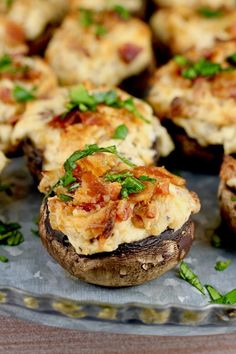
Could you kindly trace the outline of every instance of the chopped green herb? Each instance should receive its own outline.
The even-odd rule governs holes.
[[[3,223],[1,220],[0,223],[0,244],[11,246],[15,246],[18,245],[24,241],[24,238],[21,232],[20,231],[21,226],[17,223]]]
[[[236,289],[233,289],[233,290],[229,292],[217,299],[212,301],[212,303],[217,304],[232,305],[236,304]]]
[[[122,188],[121,193],[122,198],[128,198],[129,194],[138,193],[142,191],[145,187],[143,183],[138,180],[137,178],[133,177],[126,177],[124,181],[120,184],[122,184]]]
[[[179,276],[183,279],[189,283],[197,289],[203,294],[205,295],[205,292],[204,287],[201,283],[198,277],[185,262],[181,262],[179,269]]]
[[[85,9],[80,9],[80,22],[82,26],[87,27],[91,26],[94,23],[93,12],[89,10]]]
[[[211,301],[215,301],[221,298],[222,296],[215,288],[210,285],[205,285],[205,287],[211,299]]]
[[[128,134],[128,129],[126,125],[124,124],[122,124],[118,126],[115,131],[114,134],[113,138],[116,139],[124,140]]]
[[[132,173],[129,171],[122,173],[114,173],[105,175],[105,180],[112,182],[118,182],[122,185],[121,194],[122,198],[126,198],[130,195],[129,194],[142,192],[141,191],[145,188],[145,186],[142,182],[142,181],[146,181],[155,182],[156,180],[147,176],[142,176],[138,178],[134,177]]]
[[[213,9],[206,7],[202,7],[198,9],[198,13],[203,16],[209,18],[215,18],[222,17],[224,14],[221,10]]]
[[[152,178],[148,176],[142,175],[144,176],[140,176],[138,179],[142,181],[147,181],[153,183],[157,182],[156,181],[156,179],[154,178]]]
[[[72,201],[73,199],[74,198],[68,195],[63,194],[59,194],[58,196],[60,200],[64,201],[65,202]]]
[[[104,25],[100,24],[99,23],[96,27],[96,31],[95,32],[96,36],[105,36],[103,35],[107,34],[108,30],[107,29]]]
[[[113,8],[115,12],[117,12],[122,19],[127,20],[130,18],[130,14],[128,10],[124,7],[120,5],[115,5],[114,8]]]
[[[188,64],[189,62],[189,60],[185,57],[181,55],[177,55],[174,57],[174,61],[180,66],[184,66]]]
[[[220,236],[216,234],[213,234],[212,239],[211,237],[211,242],[212,246],[216,248],[220,248],[222,243]]]
[[[151,122],[143,116],[139,111],[135,105],[133,98],[129,98],[125,100],[123,100],[117,95],[116,91],[107,91],[94,93],[91,95],[88,91],[82,84],[70,90],[69,97],[70,101],[67,107],[68,111],[77,108],[82,112],[89,111],[95,111],[98,104],[104,104],[111,107],[121,109],[123,108],[134,114],[138,118],[146,122],[147,124]]]
[[[10,56],[8,54],[4,54],[0,59],[0,72],[4,72],[9,70],[10,67],[11,69],[12,64],[12,60]]]
[[[182,71],[182,75],[184,78],[192,80],[200,76],[209,77],[210,77],[214,76],[218,74],[223,70],[220,64],[209,61],[204,58],[202,58],[197,62],[192,64],[187,68]]]
[[[21,102],[25,102],[30,101],[35,99],[35,96],[33,90],[29,90],[25,88],[24,87],[19,85],[15,85],[15,86],[13,90],[13,96],[16,101]]]
[[[231,200],[232,202],[236,202],[236,197],[232,197]]]
[[[7,257],[0,255],[0,262],[7,263],[9,261]]]
[[[235,66],[236,64],[236,52],[231,55],[227,57],[227,62],[232,65]]]
[[[69,190],[77,179],[73,176],[73,172],[76,167],[76,162],[81,159],[92,155],[96,153],[102,152],[109,153],[116,155],[120,160],[129,166],[132,167],[137,166],[117,151],[117,147],[115,145],[107,147],[100,147],[96,144],[91,144],[93,145],[86,145],[84,149],[76,151],[66,160],[64,164],[65,174],[53,185],[49,191],[45,196],[45,198],[48,198],[54,190],[54,189],[60,185],[67,188]]]
[[[218,261],[215,266],[215,270],[219,271],[223,271],[227,269],[228,267],[232,262],[229,258],[228,260],[224,261]]]

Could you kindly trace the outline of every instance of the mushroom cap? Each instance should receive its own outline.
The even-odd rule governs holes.
[[[121,244],[115,251],[103,253],[98,253],[87,256],[76,253],[72,245],[68,242],[68,238],[63,233],[52,229],[49,218],[49,211],[46,203],[43,203],[41,208],[39,229],[42,242],[52,257],[66,270],[74,276],[86,282],[102,286],[113,287],[120,287],[137,285],[158,277],[174,267],[186,256],[192,244],[194,237],[194,224],[190,219],[177,231],[171,230],[167,230],[158,236],[150,236],[140,241]]]

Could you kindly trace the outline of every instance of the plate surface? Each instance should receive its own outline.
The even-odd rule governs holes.
[[[0,246],[0,254],[9,257],[9,263],[0,263],[0,300],[2,313],[7,313],[17,317],[33,320],[37,322],[65,327],[95,330],[104,330],[124,333],[184,335],[222,333],[229,333],[236,332],[236,306],[217,306],[209,305],[207,296],[202,295],[187,283],[177,277],[176,270],[172,270],[161,278],[137,287],[121,289],[108,289],[86,284],[70,276],[56,263],[52,260],[42,246],[39,238],[32,233],[30,229],[35,228],[33,220],[37,217],[41,200],[40,194],[36,192],[31,179],[27,172],[22,159],[15,159],[4,176],[5,182],[11,180],[15,185],[13,189],[13,198],[0,193],[0,217],[5,221],[15,221],[20,223],[25,237],[25,242],[17,247]],[[203,284],[211,284],[224,294],[236,287],[236,252],[235,248],[223,249],[216,249],[211,246],[211,238],[220,222],[217,200],[218,177],[203,175],[194,175],[188,172],[184,172],[180,174],[188,180],[188,186],[200,196],[202,203],[202,209],[199,215],[194,216],[196,227],[196,240],[186,261],[199,276]],[[224,272],[218,272],[214,270],[216,260],[232,259],[232,265]],[[190,326],[194,326],[191,331]]]

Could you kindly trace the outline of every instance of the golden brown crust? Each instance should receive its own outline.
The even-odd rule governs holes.
[[[61,233],[52,230],[49,220],[47,205],[43,204],[41,208],[40,216],[41,215],[39,228],[42,242],[52,257],[65,269],[74,276],[86,282],[103,286],[118,287],[137,285],[158,277],[177,265],[179,261],[185,257],[191,246],[194,236],[194,225],[192,221],[187,221],[182,228],[175,232],[171,230],[167,230],[157,237],[150,236],[142,241],[120,245],[117,250],[107,253],[96,254],[91,256],[85,256],[77,254],[72,246],[66,241],[66,236]]]

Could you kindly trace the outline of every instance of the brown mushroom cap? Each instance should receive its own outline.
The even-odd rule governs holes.
[[[65,269],[74,276],[86,282],[102,286],[116,287],[131,286],[140,284],[158,277],[174,267],[186,256],[192,244],[194,237],[194,225],[190,219],[178,231],[167,230],[157,237],[151,236],[140,241],[121,244],[114,252],[100,253],[87,256],[76,253],[72,245],[68,242],[68,238],[62,233],[52,229],[49,218],[49,212],[46,202],[41,206],[39,230],[42,242],[52,257]]]

